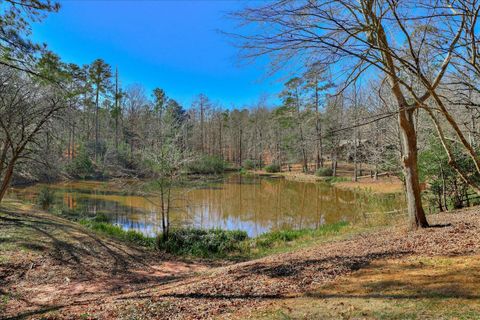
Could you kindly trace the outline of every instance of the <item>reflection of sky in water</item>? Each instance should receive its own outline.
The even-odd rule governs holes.
[[[345,220],[355,222],[363,219],[365,213],[390,211],[404,207],[402,196],[370,197],[350,191],[337,189],[326,184],[288,181],[283,179],[249,178],[237,175],[230,175],[223,181],[210,186],[196,189],[179,189],[174,192],[176,201],[171,213],[171,223],[172,227],[189,226],[204,228],[218,228],[232,230],[246,230],[251,237],[271,230],[290,228],[312,228],[327,224]],[[148,235],[154,235],[161,231],[161,210],[153,203],[159,203],[154,197],[148,200],[144,197],[126,194],[123,189],[111,183],[90,181],[78,181],[51,185],[56,191],[56,205],[96,214],[104,214],[114,223],[127,230],[138,230]],[[12,189],[10,193],[20,198],[32,200],[38,192],[40,186],[29,186],[31,187]]]

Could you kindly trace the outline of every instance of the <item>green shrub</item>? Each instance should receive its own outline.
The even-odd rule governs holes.
[[[246,231],[232,231],[216,229],[208,230],[189,228],[177,229],[172,231],[166,240],[161,234],[157,238],[157,244],[158,248],[172,254],[197,256],[201,257],[224,256],[234,253],[242,253],[245,249],[244,242],[248,237]]]
[[[323,177],[331,177],[333,174],[333,170],[330,168],[320,168],[315,172],[316,176]]]
[[[265,167],[265,171],[269,173],[276,173],[281,171],[280,165],[276,164],[270,164]]]
[[[80,147],[76,156],[76,157],[69,162],[65,167],[67,174],[73,177],[84,179],[93,176],[95,173],[94,165],[84,148]]]
[[[191,162],[187,166],[188,172],[196,174],[219,174],[224,172],[227,166],[225,161],[219,157],[215,156],[204,156]]]
[[[244,169],[249,170],[255,169],[258,168],[262,168],[263,166],[263,161],[259,160],[253,160],[247,159],[249,160],[244,161],[243,166]]]
[[[47,187],[42,187],[39,191],[39,193],[36,200],[37,200],[37,204],[41,206],[44,210],[48,209],[50,206],[54,201],[54,192],[51,188]]]
[[[102,213],[98,214],[93,218],[93,221],[98,222],[105,222],[105,223],[110,221],[110,220],[106,214]]]
[[[255,168],[255,164],[253,160],[246,160],[243,164],[243,168],[247,170],[250,170]]]

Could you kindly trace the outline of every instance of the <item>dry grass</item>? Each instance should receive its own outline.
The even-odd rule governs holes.
[[[363,172],[364,176],[359,177],[357,182],[349,181],[335,182],[335,187],[346,189],[366,191],[378,194],[384,194],[399,193],[403,192],[403,186],[402,182],[398,177],[391,175],[382,175],[376,180],[372,179],[369,174],[369,167],[367,164],[363,164]],[[319,177],[312,173],[306,173],[302,172],[302,165],[298,164],[295,164],[290,167],[291,171],[287,171],[286,167],[282,167],[282,172],[274,173],[268,173],[264,170],[249,170],[250,173],[272,177],[282,177],[288,180],[304,182],[314,182],[326,180],[326,177]],[[348,180],[352,179],[353,175],[354,167],[353,163],[339,163],[337,169],[337,177],[341,179]],[[324,167],[330,167],[332,163],[326,162]],[[313,163],[308,166],[313,168],[316,166]]]
[[[366,268],[360,270],[347,277],[342,277],[331,283],[309,292],[300,298],[286,299],[271,306],[267,309],[256,314],[242,315],[244,317],[263,319],[480,319],[480,311],[480,256],[438,257],[409,257],[408,259],[384,260],[375,261]]]
[[[323,177],[319,177],[313,174],[311,174],[295,171],[288,172],[268,173],[264,170],[255,170],[257,171],[250,170],[249,172],[253,174],[264,176],[273,177],[281,177],[286,179],[287,180],[297,181],[302,182],[311,182],[322,181],[326,179]]]
[[[377,194],[382,194],[399,193],[403,192],[403,186],[402,181],[397,177],[392,176],[388,177],[381,177],[376,181],[369,178],[360,179],[358,182],[350,181],[341,182],[335,183],[335,187],[346,189],[356,189],[371,192]]]

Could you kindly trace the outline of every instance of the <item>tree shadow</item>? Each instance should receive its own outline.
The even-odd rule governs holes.
[[[411,251],[397,250],[397,251],[378,253],[368,253],[357,255],[346,254],[344,255],[336,255],[318,259],[300,259],[287,261],[283,261],[275,263],[258,263],[241,268],[236,276],[237,280],[254,274],[259,275],[265,275],[271,278],[288,278],[301,276],[306,271],[313,273],[335,276],[346,273],[358,270],[369,265],[371,261],[382,259],[396,258],[411,254]]]
[[[10,319],[22,319],[65,308],[82,302],[69,303],[69,301],[82,301],[94,296],[100,299],[146,290],[181,281],[190,276],[191,269],[187,268],[183,271],[177,272],[167,262],[165,272],[162,266],[163,261],[175,263],[179,260],[132,245],[126,245],[120,241],[106,237],[99,236],[85,228],[62,218],[41,212],[33,212],[0,207],[0,245],[5,244],[13,249],[23,248],[34,254],[28,262],[21,253],[18,260],[11,256],[5,261],[0,261],[0,286],[7,296],[15,294],[13,299],[22,305],[24,313],[15,315],[11,312],[22,312],[22,309],[9,311]],[[13,284],[23,283],[27,286],[41,286],[29,291],[28,295],[40,293],[46,298],[52,297],[55,306],[48,303],[36,304],[15,293],[16,289],[11,289]],[[50,280],[37,282],[52,273],[61,272]],[[7,254],[15,254],[14,250]]]
[[[70,279],[86,280],[93,279],[100,273],[121,277],[126,276],[130,277],[133,283],[160,283],[164,280],[162,275],[155,274],[156,270],[152,269],[152,265],[160,263],[165,260],[161,255],[130,245],[126,245],[117,240],[101,237],[82,227],[61,218],[41,213],[35,214],[20,211],[16,212],[3,208],[0,212],[0,227],[6,232],[11,229],[10,237],[0,238],[1,243],[12,243],[13,247],[22,248],[42,254],[46,253],[51,264],[68,268]],[[8,286],[10,282],[15,281],[23,277],[22,270],[26,268],[23,261],[19,265],[3,263],[3,270],[0,274],[0,286]],[[142,269],[144,273],[131,273],[136,269]],[[8,270],[14,271],[18,275],[13,278]],[[36,268],[36,262],[32,261],[30,268]]]
[[[430,224],[428,228],[444,228],[451,227],[452,225],[451,223],[447,223],[445,224]]]
[[[413,260],[390,262],[383,261],[361,272],[337,282],[333,285],[326,285],[314,291],[307,292],[305,296],[313,298],[324,299],[346,298],[357,299],[402,299],[406,300],[415,299],[453,299],[480,300],[477,280],[479,264],[473,260],[462,257],[451,260],[442,260],[446,258],[434,258],[440,260],[427,260],[432,262],[426,263],[421,260]]]
[[[57,311],[65,307],[64,305],[57,305],[55,306],[48,306],[43,308],[21,313],[14,316],[3,318],[1,319],[8,320],[17,320],[26,319],[33,316],[40,315],[44,314],[48,312]]]
[[[357,295],[353,294],[341,294],[343,293],[333,294],[309,293],[304,295],[311,298],[324,299],[336,299],[340,298],[353,299],[401,299],[405,300],[420,299],[430,299],[432,298],[439,299],[458,298],[470,300],[480,300],[480,295],[477,295],[465,293],[456,293],[446,294],[434,292],[424,292],[426,293],[404,294],[393,294],[395,293],[387,294],[378,293],[360,294]]]

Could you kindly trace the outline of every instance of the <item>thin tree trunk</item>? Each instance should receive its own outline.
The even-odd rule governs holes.
[[[71,154],[73,160],[76,156],[75,139],[75,130],[76,128],[75,121],[72,126],[72,149]]]
[[[171,197],[171,187],[168,187],[167,198],[166,218],[166,234],[165,238],[168,239],[169,235],[170,225],[170,215]]]
[[[118,153],[118,123],[119,109],[118,111],[119,105],[119,101],[118,82],[118,68],[116,68],[115,75],[115,148]]]
[[[201,100],[200,103],[200,113],[201,139],[201,153],[203,154],[205,153],[204,138],[205,140],[204,125],[204,109],[203,100]]]
[[[241,128],[239,131],[239,157],[238,162],[239,166],[242,166],[242,139],[243,131]]]
[[[2,201],[10,185],[11,180],[13,176],[13,172],[16,161],[16,157],[10,161],[10,162],[6,169],[4,177],[2,183],[0,187],[0,202]]]
[[[97,165],[98,142],[98,138],[99,124],[98,120],[99,102],[99,90],[98,85],[96,90],[95,109],[95,141],[94,156],[95,162]]]
[[[72,130],[68,130],[68,137],[67,154],[67,158],[69,161],[72,157],[71,156],[71,148],[72,134]]]
[[[168,235],[166,231],[165,210],[165,204],[164,193],[164,189],[162,185],[160,188],[161,205],[162,223],[162,230],[163,240],[167,240],[167,237]]]
[[[321,122],[319,108],[319,98],[318,81],[316,81],[315,86],[315,100],[316,122],[316,136],[317,140],[316,147],[316,168],[317,170],[322,167],[323,167],[323,154],[322,137]]]

